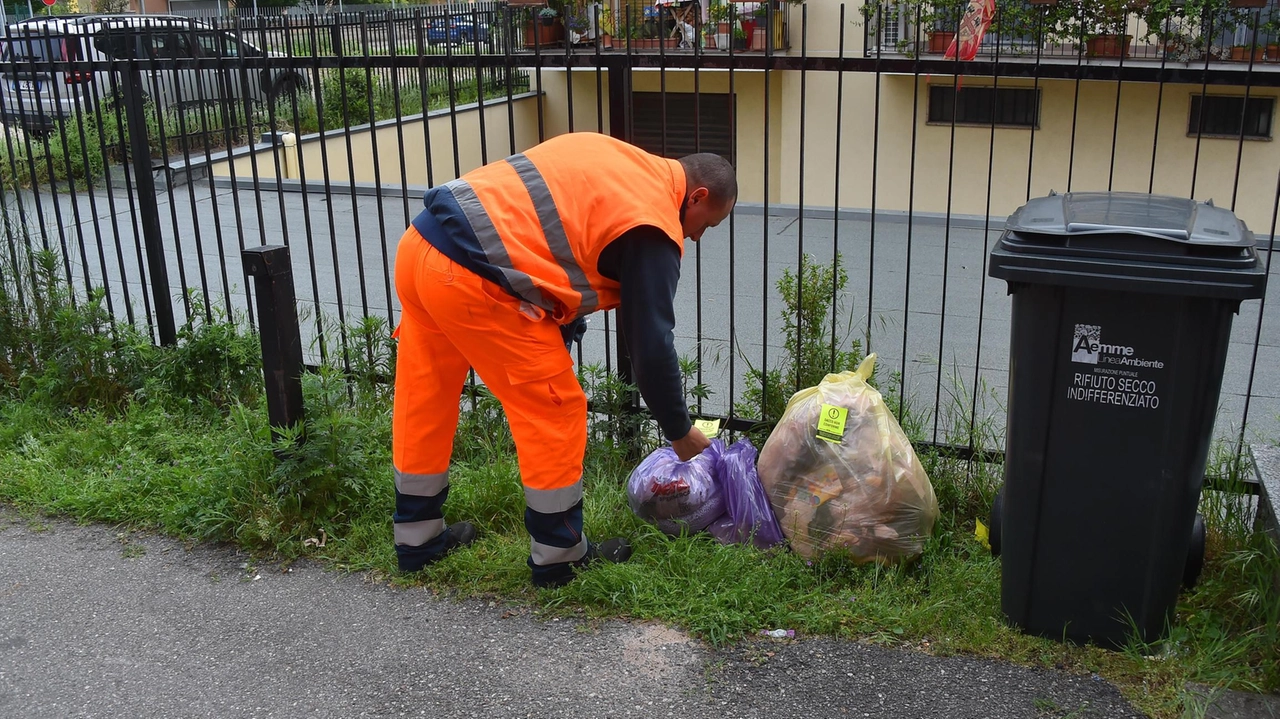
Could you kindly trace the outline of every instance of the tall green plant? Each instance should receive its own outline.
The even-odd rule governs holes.
[[[757,419],[768,425],[780,419],[790,397],[798,390],[818,384],[826,374],[855,369],[864,357],[862,340],[853,337],[848,321],[841,332],[839,317],[848,315],[844,311],[844,294],[848,281],[848,274],[838,260],[833,265],[818,265],[808,254],[802,258],[798,274],[786,269],[776,284],[785,306],[780,314],[784,325],[784,351],[781,363],[771,368],[751,367],[747,373],[747,387],[742,400],[734,409],[737,416]],[[838,318],[833,328],[832,316]]]

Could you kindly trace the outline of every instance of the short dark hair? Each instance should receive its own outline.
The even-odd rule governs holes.
[[[737,197],[738,189],[735,169],[725,158],[713,153],[698,153],[682,157],[679,161],[684,169],[686,177],[686,195],[698,187],[706,187],[713,198],[721,202],[726,202]]]

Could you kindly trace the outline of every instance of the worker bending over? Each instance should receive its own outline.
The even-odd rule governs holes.
[[[701,153],[670,161],[600,133],[569,133],[480,168],[425,193],[425,206],[401,239],[395,263],[396,288],[402,307],[394,401],[393,445],[396,497],[394,540],[401,571],[416,571],[475,539],[476,529],[469,521],[446,525],[443,510],[449,487],[449,470],[463,384],[471,367],[502,404],[515,442],[526,501],[525,525],[531,537],[530,566],[535,586],[562,585],[591,560],[626,561],[632,550],[624,539],[592,543],[583,534],[583,465],[587,435],[587,400],[576,376],[566,337],[579,334],[587,314],[617,308],[618,329],[629,351],[635,382],[660,428],[682,461],[693,458],[710,444],[688,418],[674,343],[674,300],[686,238],[695,241],[727,217],[737,200],[734,168],[720,156]]]

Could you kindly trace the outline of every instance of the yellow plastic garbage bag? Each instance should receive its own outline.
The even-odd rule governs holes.
[[[794,551],[807,558],[838,547],[845,547],[857,561],[892,563],[920,555],[938,516],[937,500],[929,479],[905,434],[877,390],[868,384],[877,357],[872,353],[856,371],[828,375],[816,386],[799,391],[791,398],[779,422],[759,454],[758,472],[777,518]]]

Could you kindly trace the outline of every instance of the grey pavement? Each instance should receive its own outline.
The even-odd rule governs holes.
[[[978,417],[992,417],[1000,428],[1007,389],[1011,303],[1004,282],[987,278],[986,257],[1001,228],[996,223],[988,230],[891,219],[876,222],[771,216],[741,211],[687,251],[677,302],[677,348],[683,355],[698,357],[700,333],[703,380],[714,393],[704,410],[723,413],[743,394],[746,370],[766,362],[775,367],[784,347],[783,303],[775,285],[785,269],[796,269],[801,251],[828,265],[837,246],[849,276],[836,325],[857,337],[868,335],[886,375],[899,370],[915,406],[926,411],[940,404],[938,440],[945,440],[948,422],[964,418],[975,403]],[[351,322],[367,313],[394,322],[400,310],[386,271],[394,266],[396,243],[421,202],[416,195],[353,196],[349,188],[335,186],[332,194],[260,191],[242,183],[237,189],[197,182],[161,193],[160,213],[172,287],[208,287],[214,301],[224,296],[238,312],[249,307],[248,283],[239,258],[240,245],[287,244],[291,247],[300,310],[306,316],[318,311]],[[139,248],[130,201],[121,193],[99,189],[76,196],[41,194],[42,227],[55,244],[62,226],[72,257],[72,275],[99,284],[106,280],[117,314],[125,315],[127,301],[141,314],[146,301],[139,279]],[[1261,301],[1244,302],[1234,322],[1217,423],[1217,435],[1226,438],[1239,433],[1249,393],[1249,440],[1280,437],[1280,312],[1266,311],[1259,325]],[[612,364],[611,319],[599,313],[591,318],[580,359],[585,363]],[[311,347],[315,324],[304,319],[304,341]],[[1267,304],[1275,305],[1280,283],[1271,282]],[[1272,263],[1271,275],[1280,274],[1280,263]]]
[[[171,540],[60,520],[25,518],[0,505],[0,716],[27,719],[82,717],[630,717],[888,718],[1141,717],[1110,684],[1096,677],[1029,669],[990,659],[932,656],[914,649],[891,649],[832,639],[760,640],[715,650],[670,627],[650,622],[563,620],[542,618],[524,606],[443,598],[422,589],[394,589],[368,575],[328,572],[316,564],[258,565],[234,549],[206,545],[187,547]]]

